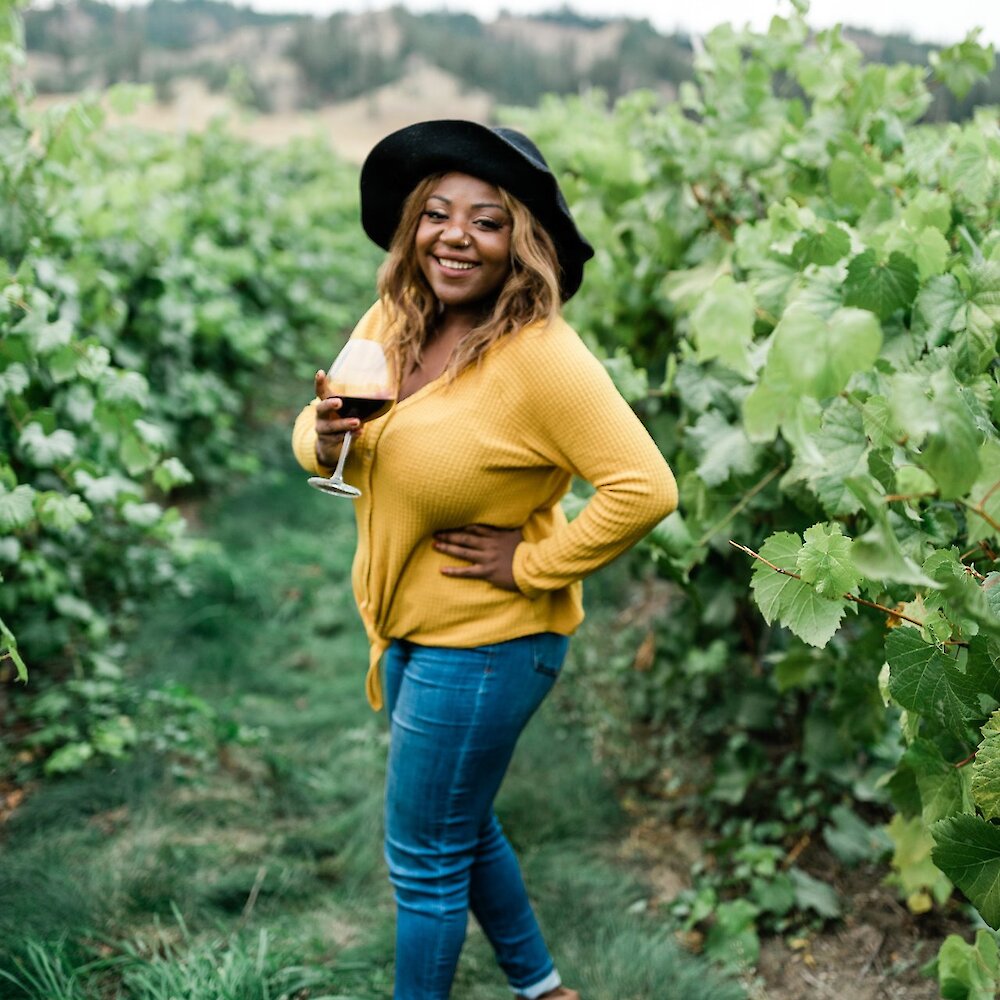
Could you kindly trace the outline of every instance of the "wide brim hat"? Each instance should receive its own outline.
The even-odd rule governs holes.
[[[362,228],[379,247],[388,249],[398,225],[405,200],[420,181],[429,175],[454,171],[466,173],[500,187],[524,203],[547,231],[554,242],[561,270],[560,285],[563,301],[568,300],[581,286],[584,263],[594,255],[594,250],[577,228],[556,179],[540,151],[529,138],[516,130],[500,127],[492,128],[466,120],[433,120],[414,124],[387,135],[370,152],[363,165],[360,179]]]

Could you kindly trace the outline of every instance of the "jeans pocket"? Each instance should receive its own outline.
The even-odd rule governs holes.
[[[536,634],[533,638],[533,650],[534,668],[536,672],[556,679],[560,674],[565,658],[568,646],[568,637],[554,633],[548,632]]]

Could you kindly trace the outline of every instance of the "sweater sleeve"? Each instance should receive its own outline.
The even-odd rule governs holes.
[[[316,453],[317,434],[315,427],[315,408],[319,400],[314,398],[299,413],[294,424],[292,434],[292,450],[297,461],[308,472],[326,477],[331,476],[333,469],[319,463]],[[358,323],[351,335],[351,339],[357,338],[368,339],[380,339],[383,313],[383,306],[377,301],[365,314]]]
[[[678,498],[674,476],[653,440],[615,387],[606,371],[571,328],[559,320],[551,329],[523,331],[526,341],[512,352],[509,396],[510,417],[533,449],[547,461],[590,482],[596,491],[577,517],[542,540],[521,542],[515,552],[513,570],[517,587],[529,598],[569,585],[601,567],[629,548],[677,506]]]
[[[319,399],[314,399],[300,411],[293,426],[292,439],[292,450],[297,461],[305,470],[315,475],[329,477],[332,471],[319,463],[316,453],[317,434],[315,424],[315,409]]]

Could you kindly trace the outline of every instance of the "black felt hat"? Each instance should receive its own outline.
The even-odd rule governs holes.
[[[421,180],[431,174],[453,171],[466,173],[505,189],[528,207],[553,239],[561,268],[560,284],[563,301],[568,300],[581,286],[584,263],[595,254],[592,247],[577,229],[556,179],[536,145],[522,133],[508,128],[492,128],[465,120],[434,120],[411,125],[388,135],[373,148],[362,167],[360,183],[362,224],[369,237],[379,246],[387,250],[400,219],[405,199]]]

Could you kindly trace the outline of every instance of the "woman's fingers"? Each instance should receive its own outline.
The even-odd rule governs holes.
[[[517,590],[513,577],[513,553],[523,536],[520,528],[506,529],[480,524],[471,524],[455,529],[435,532],[432,543],[436,551],[462,560],[468,565],[460,566],[443,566],[440,571],[448,576],[485,579],[499,587],[511,590]]]
[[[343,402],[337,397],[322,399],[316,406],[316,430],[319,435],[342,435],[349,430],[353,432],[360,428],[362,422],[356,418],[342,418],[338,415]]]
[[[456,532],[437,533],[434,540],[444,546],[455,548],[459,547],[472,550],[481,550],[488,544],[488,539],[462,531]]]

